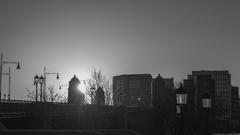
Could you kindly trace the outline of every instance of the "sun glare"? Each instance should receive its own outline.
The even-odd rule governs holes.
[[[81,84],[78,85],[78,89],[83,93],[85,94],[86,88],[86,86],[85,85],[81,83]]]

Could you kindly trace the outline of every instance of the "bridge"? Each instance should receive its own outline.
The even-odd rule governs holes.
[[[29,117],[27,116],[33,113],[35,113],[33,108],[39,108],[40,106],[51,105],[67,105],[67,103],[53,102],[38,102],[26,100],[6,100],[2,99],[0,102],[0,120],[3,119],[16,118],[20,118]],[[42,111],[38,112],[39,113]]]
[[[9,128],[17,129],[21,127],[17,125],[21,125],[23,129],[29,128],[36,129],[85,129],[108,128],[112,129],[116,128],[119,129],[124,128],[125,120],[125,113],[126,109],[122,107],[105,106],[91,105],[82,105],[72,104],[53,102],[38,102],[18,100],[12,100],[10,101],[4,101],[0,102],[0,121]],[[24,128],[23,125],[27,125]]]
[[[20,130],[0,131],[0,134],[3,135],[41,135],[39,134],[44,135],[140,135],[140,134],[132,130],[118,129],[113,129],[109,130],[104,129],[100,130]]]
[[[76,109],[80,112],[84,112],[88,109],[98,109],[108,111],[108,113],[114,112],[114,110],[118,110],[119,112],[121,109],[122,114],[126,111],[129,113],[135,112],[139,112],[139,108],[130,107],[126,108],[122,107],[104,106],[102,106],[87,104],[81,105],[71,104],[60,102],[40,102],[25,100],[3,100],[3,98],[0,102],[0,119],[2,119],[28,117],[29,115],[47,113],[56,116],[60,116],[69,115],[69,113],[73,113]]]
[[[111,130],[115,130],[132,129],[140,132],[141,130],[152,129],[148,131],[156,132],[154,131],[159,129],[160,121],[155,121],[159,119],[159,114],[151,110],[143,110],[143,108],[132,108],[109,106],[87,105],[80,105],[63,103],[49,102],[40,102],[17,100],[13,100],[9,101],[0,101],[0,129],[1,127],[1,123],[8,129],[12,129],[9,131],[1,131],[0,133],[4,134],[13,135],[18,132],[18,134],[35,134],[35,131],[39,131],[45,134],[50,135],[55,135],[55,133],[50,131],[50,130],[54,131],[57,130],[57,134],[63,134],[67,132],[74,135],[76,130],[80,130],[78,132],[97,129],[108,129],[109,132],[103,133],[108,135]],[[102,132],[92,132],[86,132],[86,134],[96,135],[94,134],[103,134]],[[133,134],[132,133],[123,133],[126,134]]]

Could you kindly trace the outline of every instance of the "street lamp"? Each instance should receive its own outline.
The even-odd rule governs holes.
[[[44,80],[44,85],[43,96],[45,96],[46,90],[46,75],[53,74],[57,75],[56,79],[58,80],[59,78],[59,73],[51,73],[46,71],[46,67],[44,67],[44,78],[43,76]]]
[[[8,73],[2,73],[2,75],[8,75],[9,82],[8,91],[9,89],[8,97],[9,102],[10,100],[11,90],[10,85],[11,87],[11,76],[10,72],[11,74],[10,68],[9,66]]]
[[[34,76],[34,85],[36,85],[36,93],[35,91],[36,96],[35,99],[37,103],[38,92],[37,91],[37,86],[39,78],[37,74]]]
[[[17,64],[17,69],[20,69],[20,62],[6,61],[3,60],[3,54],[1,53],[0,67],[0,102],[1,100],[1,94],[2,96],[1,92],[2,82],[2,77],[3,73],[2,72],[3,68],[3,64]],[[10,94],[9,92],[9,96],[10,98]]]
[[[202,96],[202,106],[205,111],[206,118],[205,123],[206,121],[205,126],[206,126],[205,129],[205,134],[208,135],[208,119],[209,111],[212,106],[211,95],[207,92],[205,92]]]
[[[42,103],[42,97],[43,99],[42,94],[42,88],[44,80],[44,77],[42,76],[40,77],[36,74],[34,77],[34,85],[36,85],[36,103],[38,99],[38,93],[37,89],[38,87],[38,83],[40,83],[40,90],[41,88],[40,95],[40,100]]]
[[[182,83],[181,83],[179,87],[179,88],[176,89],[176,97],[177,105],[182,106],[184,106],[186,104],[187,100],[187,91],[184,87]]]
[[[185,104],[186,106],[187,100],[187,88],[186,90],[181,82],[180,85],[176,90],[175,93],[176,91],[176,95],[177,109],[177,113],[179,113],[180,117],[180,134],[183,135],[183,111]]]
[[[40,87],[40,93],[41,91],[40,96],[40,102],[42,102],[43,97],[43,93],[42,88],[44,81],[44,77],[42,75],[39,79]],[[45,97],[44,96],[44,98],[45,98]]]

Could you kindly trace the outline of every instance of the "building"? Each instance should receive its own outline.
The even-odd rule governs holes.
[[[159,73],[159,75],[155,78],[153,79],[152,88],[152,102],[153,106],[157,107],[158,106],[163,105],[167,103],[171,103],[170,101],[166,101],[170,99],[175,99],[174,87],[173,84],[174,86],[173,78],[162,78]],[[172,103],[173,101],[175,105],[175,103],[173,100]]]
[[[240,120],[239,117],[240,119],[240,113],[239,115],[240,109],[239,104],[240,106],[239,101],[239,88],[234,86],[232,86],[231,91],[231,99],[232,113],[232,120]]]
[[[115,76],[113,78],[113,104],[119,106],[123,106],[136,107],[140,105],[146,107],[152,106],[151,105],[151,88],[152,78],[151,74],[125,74],[127,75],[123,75]]]
[[[222,121],[230,120],[232,115],[231,116],[232,111],[231,100],[231,76],[229,73],[229,71],[208,71],[202,70],[204,71],[192,71],[192,75],[190,75],[189,74],[188,79],[193,79],[194,81],[194,87],[196,87],[196,80],[195,78],[201,75],[210,75],[211,77],[214,81],[214,94],[211,96],[214,96],[213,100],[215,109],[215,115],[217,120],[224,120]],[[200,94],[198,89],[197,91],[196,89],[194,96],[195,94],[195,99],[197,101],[196,96]],[[196,101],[195,101],[195,105],[196,105]],[[199,83],[198,81],[197,85]],[[204,85],[203,83],[202,85]],[[198,85],[197,87],[199,87]]]
[[[160,109],[161,111],[167,115],[171,116],[175,116],[175,112],[176,104],[175,98],[176,98],[174,90],[174,82],[173,78],[162,78],[159,73],[159,75],[155,78],[153,79],[152,88],[152,103],[153,107]]]
[[[104,92],[102,87],[98,87],[97,92],[96,90],[96,95],[95,100],[96,98],[96,104],[99,105],[105,105],[105,97]]]
[[[174,78],[162,78],[164,79],[164,83],[165,87],[173,90],[174,88]],[[159,76],[160,76],[160,75],[159,74]]]
[[[215,97],[215,82],[211,75],[196,75],[194,76],[188,76],[190,77],[186,80],[184,80],[184,85],[187,89],[188,91],[188,100],[187,102],[188,106],[190,109],[196,115],[194,116],[199,116],[202,112],[201,113],[202,107],[202,98],[205,93],[208,93],[211,97],[212,101],[211,108],[213,108],[215,107],[215,101],[214,103]],[[213,110],[215,109],[211,109]]]
[[[208,117],[208,127],[210,128],[214,128],[214,124],[216,120],[215,113],[215,82],[211,75],[204,75],[199,74],[201,75],[188,75],[188,78],[184,80],[184,86],[187,90],[187,103],[185,107],[184,108],[184,115],[186,128],[187,126],[189,130],[198,132],[202,131],[204,126],[206,123],[206,117]],[[206,108],[203,108],[203,100],[202,102],[203,97],[207,92],[210,96],[212,100],[211,101],[211,109],[206,110]],[[198,130],[198,131],[195,130],[199,129]]]
[[[83,93],[82,94],[78,88],[78,86],[80,83],[79,79],[74,75],[74,77],[70,80],[69,84],[68,93],[68,103],[71,104],[83,104],[84,102],[85,97]]]

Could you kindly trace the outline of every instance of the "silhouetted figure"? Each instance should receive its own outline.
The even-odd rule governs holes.
[[[74,75],[74,77],[70,80],[69,84],[68,93],[68,103],[73,104],[83,104],[84,102],[84,98],[85,100],[84,94],[80,92],[80,89],[79,91],[78,86],[80,83],[79,79],[76,77],[76,75]]]
[[[105,99],[104,92],[102,87],[98,87],[97,91],[96,92],[96,104],[99,105],[105,105]]]

